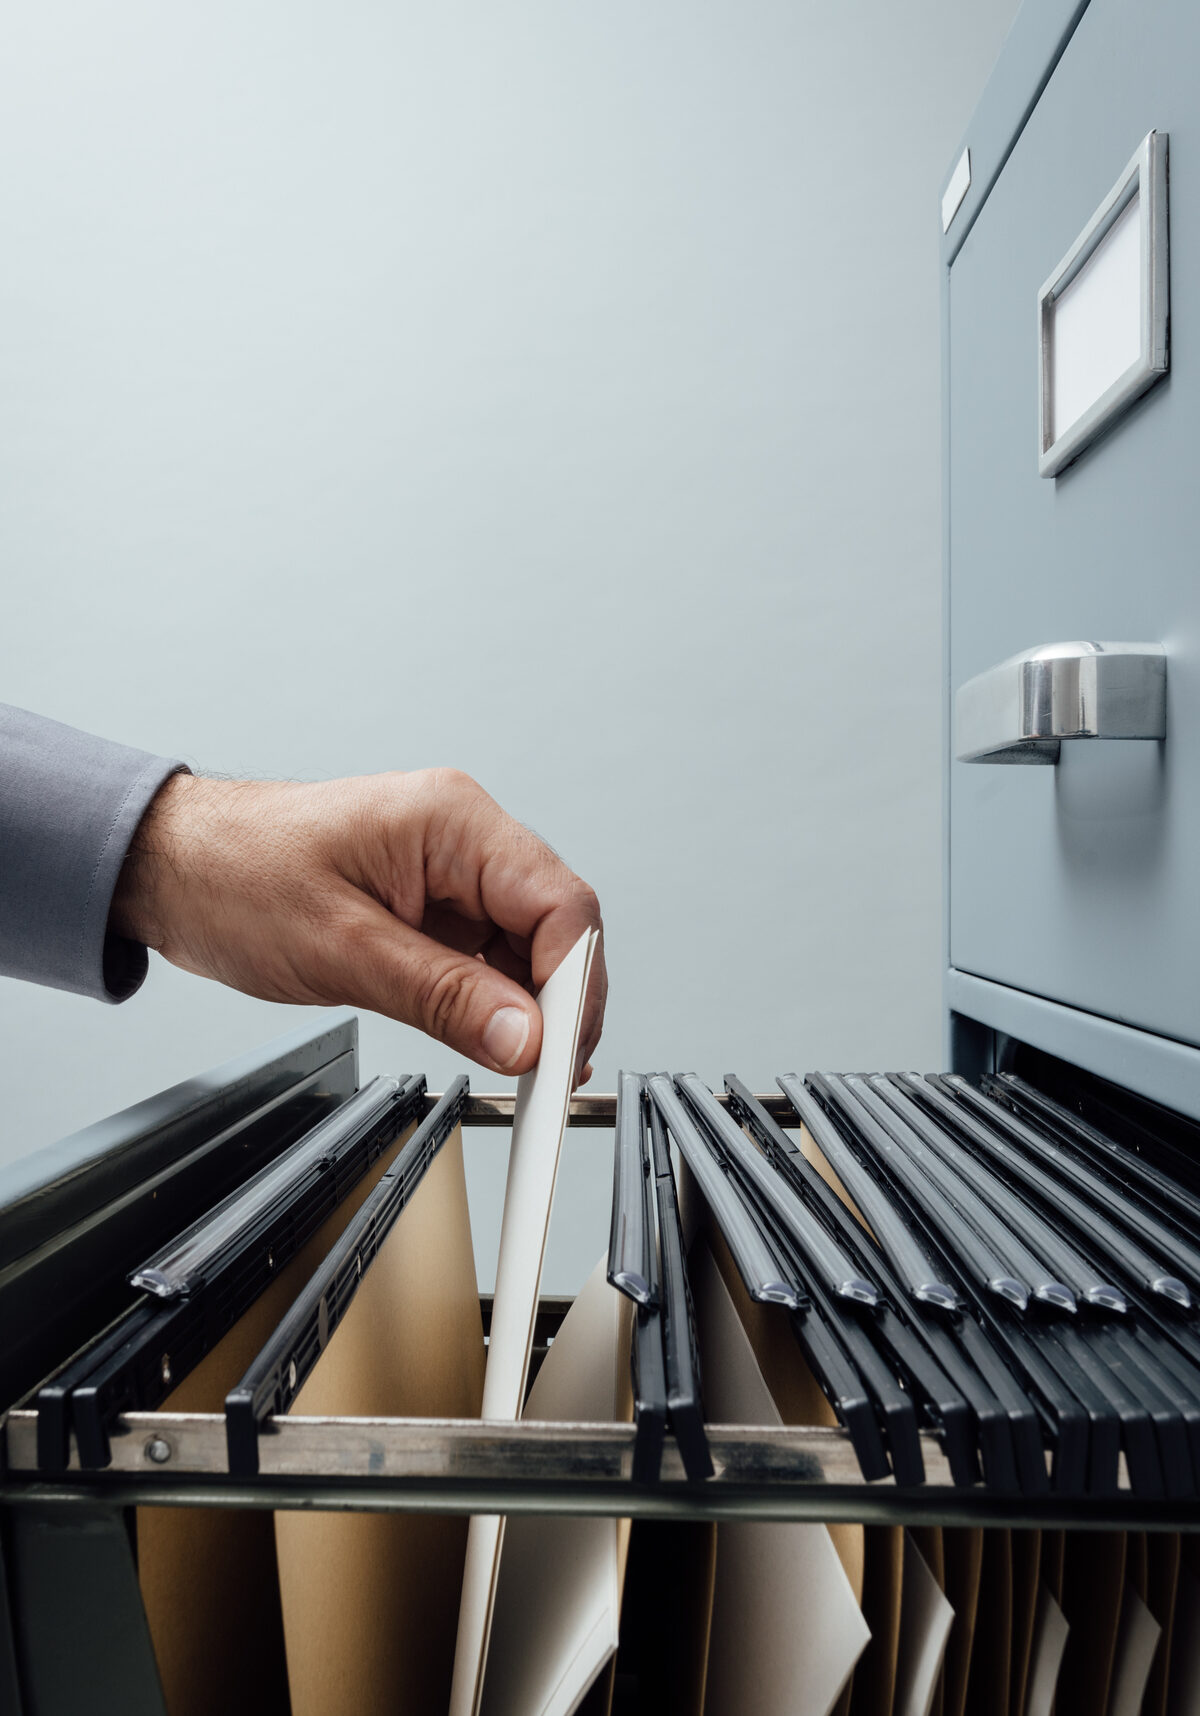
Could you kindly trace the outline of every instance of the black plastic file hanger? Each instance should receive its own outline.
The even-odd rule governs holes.
[[[185,1293],[166,1298],[144,1296],[109,1330],[40,1389],[37,1396],[39,1466],[46,1471],[66,1469],[70,1428],[75,1427],[81,1466],[100,1469],[110,1464],[110,1428],[124,1411],[154,1411],[234,1325],[407,1124],[417,1117],[426,1102],[424,1077],[398,1079],[384,1104],[349,1102],[292,1145],[270,1168],[297,1166],[288,1196],[281,1190],[279,1173],[258,1175],[245,1191],[266,1193],[242,1202],[236,1193],[215,1209],[211,1245],[203,1221],[189,1228],[188,1259],[193,1265]],[[228,1216],[235,1202],[245,1218],[243,1225],[231,1229]],[[315,1160],[310,1147],[314,1136],[319,1138],[320,1154]]]
[[[951,1311],[961,1307],[961,1296],[953,1284],[941,1278],[927,1248],[922,1244],[880,1180],[858,1161],[833,1123],[796,1074],[780,1075],[778,1084],[867,1223],[878,1244],[914,1299]]]
[[[715,1136],[744,1183],[754,1187],[757,1196],[771,1208],[778,1223],[791,1239],[792,1248],[806,1281],[818,1278],[833,1296],[873,1306],[878,1301],[877,1288],[825,1227],[818,1223],[790,1184],[769,1166],[760,1152],[750,1144],[731,1115],[719,1105],[710,1089],[694,1074],[678,1077],[676,1085]]]
[[[657,1274],[654,1252],[653,1203],[650,1191],[651,1166],[645,1144],[645,1117],[642,1079],[637,1073],[619,1072],[615,1125],[614,1186],[607,1275],[610,1284],[642,1306],[657,1304],[653,1282]]]
[[[676,1187],[666,1131],[658,1110],[646,1103],[660,1250],[660,1282],[662,1335],[667,1387],[668,1420],[689,1480],[697,1483],[712,1476],[714,1470],[704,1427],[700,1365],[693,1304],[686,1269]]]
[[[797,1274],[791,1262],[781,1255],[735,1181],[724,1172],[712,1141],[689,1114],[665,1075],[653,1075],[647,1080],[659,1116],[670,1138],[678,1145],[690,1169],[695,1161],[700,1171],[694,1174],[746,1285],[754,1298],[746,1271],[735,1250],[731,1235],[736,1235],[740,1244],[751,1235],[750,1253],[756,1270],[770,1282],[795,1281]],[[792,1331],[829,1402],[849,1436],[865,1481],[886,1477],[892,1471],[872,1394],[846,1338],[846,1329],[813,1312],[812,1301],[797,1288],[797,1307],[790,1307]],[[716,1202],[708,1196],[708,1186],[714,1187]],[[687,1137],[687,1148],[681,1143],[680,1132]]]
[[[608,1270],[609,1283],[635,1301],[631,1353],[635,1433],[632,1473],[635,1482],[655,1482],[660,1473],[668,1413],[653,1187],[646,1137],[645,1106],[641,1081],[636,1075],[621,1072],[617,1092],[614,1199]]]
[[[1004,1187],[995,1184],[996,1199],[982,1194],[986,1188],[968,1179],[961,1166],[948,1161],[941,1151],[932,1147],[882,1096],[869,1079],[848,1075],[843,1082],[944,1198],[950,1200],[962,1216],[1013,1275],[1027,1283],[1034,1297],[1051,1307],[1074,1314],[1077,1308],[1075,1296],[1027,1241],[1029,1229],[1017,1211],[1017,1221],[1008,1221]]]
[[[864,1382],[891,1451],[892,1468],[897,1484],[918,1485],[925,1479],[914,1400],[899,1383],[893,1368],[879,1353],[874,1318],[861,1322],[852,1307],[827,1292],[818,1276],[810,1278],[798,1253],[789,1227],[780,1216],[776,1201],[765,1198],[757,1178],[743,1178],[739,1165],[740,1155],[748,1148],[742,1135],[733,1127],[741,1147],[736,1156],[727,1149],[728,1134],[710,1122],[708,1109],[698,1105],[702,1094],[712,1095],[693,1075],[680,1075],[675,1082],[696,1121],[698,1132],[772,1244],[775,1254],[785,1260],[787,1273],[805,1278],[812,1307],[801,1320],[803,1328],[819,1318],[840,1346]],[[933,1386],[949,1388],[942,1377]]]
[[[973,1482],[979,1473],[966,1400],[886,1304],[862,1310],[834,1298],[818,1280],[811,1285],[812,1304],[809,1311],[795,1320],[805,1332],[819,1321],[842,1348],[862,1380],[887,1443],[895,1483],[904,1487],[920,1486],[926,1480],[917,1407],[923,1407],[932,1424],[945,1431],[947,1454],[952,1456],[957,1482]],[[783,1230],[770,1206],[760,1203],[751,1187],[743,1185],[743,1191],[783,1254],[798,1265],[790,1234]]]
[[[806,1080],[810,1089],[839,1117],[846,1130],[848,1144],[867,1168],[881,1176],[893,1196],[899,1195],[929,1231],[936,1235],[949,1255],[967,1277],[1023,1311],[1028,1306],[1029,1287],[1000,1249],[994,1227],[984,1222],[977,1228],[953,1201],[938,1176],[898,1146],[889,1128],[867,1109],[847,1081],[835,1075],[813,1074]]]
[[[963,1179],[969,1176],[973,1188],[1002,1218],[1009,1230],[1023,1236],[1043,1267],[1055,1277],[1049,1284],[1035,1283],[1035,1296],[1051,1305],[1075,1311],[1079,1299],[1092,1287],[1094,1278],[1090,1266],[1043,1214],[1037,1205],[1022,1198],[1005,1179],[997,1175],[915,1103],[895,1079],[875,1075],[866,1080],[872,1092],[890,1107],[907,1129]],[[1065,1306],[1054,1285],[1070,1297]],[[1117,1302],[1108,1308],[1119,1309],[1119,1295],[1113,1295]]]
[[[129,1274],[130,1284],[165,1299],[191,1294],[222,1269],[229,1256],[240,1255],[254,1236],[300,1205],[309,1189],[322,1188],[325,1208],[332,1209],[338,1201],[338,1166],[344,1156],[346,1141],[384,1115],[393,1115],[406,1085],[424,1092],[424,1079],[377,1077],[250,1179]]]
[[[969,1404],[976,1422],[975,1435],[985,1483],[995,1490],[1036,1492],[1047,1487],[1041,1428],[1036,1411],[971,1317],[956,1317],[952,1322],[921,1314],[865,1229],[859,1224],[778,1123],[734,1074],[725,1078],[731,1114],[754,1135],[769,1160],[798,1187],[817,1216],[835,1227],[852,1256],[857,1250],[861,1271],[875,1280],[887,1303],[926,1347]],[[974,1482],[968,1463],[962,1460],[962,1476],[956,1475],[956,1482]],[[957,1451],[949,1445],[946,1451],[954,1472]]]
[[[1127,1187],[1114,1184],[1108,1175],[1093,1168],[1079,1156],[1067,1150],[1040,1125],[1031,1124],[1013,1112],[1010,1107],[992,1098],[991,1105],[1000,1116],[1002,1129],[1058,1179],[1082,1191],[1111,1226],[1115,1223],[1137,1237],[1151,1255],[1160,1257],[1165,1264],[1154,1290],[1186,1309],[1192,1306],[1194,1294],[1200,1289],[1200,1251],[1179,1230],[1168,1225],[1160,1213]],[[961,1080],[952,1074],[946,1082],[957,1090]]]
[[[955,1283],[977,1319],[1008,1362],[1020,1387],[1036,1403],[1053,1446],[1053,1487],[1060,1493],[1085,1494],[1092,1472],[1103,1482],[1114,1481],[1121,1434],[1112,1403],[1079,1363],[1061,1356],[1059,1343],[1047,1342],[1045,1330],[1014,1317],[1012,1304],[980,1284],[978,1269]],[[936,1207],[909,1195],[905,1181],[884,1176],[885,1197],[897,1199],[936,1250],[945,1249],[951,1259],[952,1281],[960,1234]],[[808,1081],[813,1092],[828,1096],[851,1138],[863,1134],[858,1146],[866,1154],[877,1135],[886,1162],[886,1135],[870,1115],[832,1082],[813,1074]]]
[[[1135,1400],[1146,1410],[1156,1442],[1163,1494],[1170,1500],[1188,1499],[1196,1494],[1186,1408],[1196,1405],[1181,1394],[1178,1377],[1171,1368],[1163,1365],[1161,1353],[1146,1338],[1146,1330],[1139,1330],[1140,1339],[1135,1339],[1129,1328],[1099,1326],[1088,1332],[1091,1346],[1113,1374],[1120,1375]]]
[[[662,1129],[657,1112],[649,1109],[641,1076],[624,1072],[619,1075],[616,1123],[614,1202],[608,1269],[609,1282],[636,1302],[631,1361],[634,1398],[635,1436],[632,1474],[635,1482],[657,1481],[668,1424],[673,1429],[688,1479],[701,1482],[714,1472],[704,1429],[694,1325],[673,1177],[665,1136],[657,1150],[651,1128]]]
[[[1200,1230],[1200,1198],[1164,1171],[1121,1146],[1094,1127],[1011,1074],[985,1076],[982,1082],[984,1091],[1012,1109],[1020,1117],[1047,1134],[1149,1211],[1153,1217],[1165,1220],[1186,1239]]]
[[[735,1191],[703,1139],[668,1075],[654,1074],[646,1080],[649,1093],[720,1226],[751,1298],[759,1302],[783,1304],[796,1311],[807,1305],[805,1287],[794,1271],[785,1271],[778,1257],[767,1247],[759,1225]]]
[[[1177,1318],[1159,1319],[1156,1306],[1147,1299],[1135,1304],[1136,1324],[1132,1330],[1122,1327],[1112,1331],[1114,1338],[1119,1341],[1122,1353],[1140,1365],[1147,1350],[1152,1352],[1158,1369],[1168,1380],[1169,1398],[1184,1427],[1191,1461],[1192,1489],[1187,1494],[1200,1494],[1200,1358],[1199,1343],[1179,1339],[1184,1327]],[[1172,1466],[1168,1456],[1163,1454],[1164,1474],[1168,1474]]]
[[[1175,1305],[1189,1306],[1192,1298],[1184,1282],[1109,1215],[1118,1200],[1108,1198],[1101,1209],[1082,1195],[1082,1181],[1072,1183],[1048,1170],[1040,1150],[1040,1141],[1031,1129],[995,1102],[987,1099],[956,1075],[928,1075],[930,1088],[941,1091],[984,1124],[978,1140],[994,1162],[999,1163],[1019,1182],[1034,1190],[1047,1209],[1058,1209],[1059,1219],[1068,1223],[1079,1241],[1098,1248],[1109,1263],[1135,1284]]]
[[[468,1079],[462,1074],[454,1080],[381,1177],[242,1378],[224,1401],[230,1474],[250,1476],[259,1470],[258,1434],[267,1417],[287,1412],[347,1311],[360,1284],[403,1210],[407,1207],[433,1159],[460,1122],[469,1092]]]
[[[977,1171],[985,1170],[978,1149],[991,1154],[992,1137],[975,1117],[953,1101],[942,1091],[916,1074],[893,1075],[888,1082],[897,1102],[905,1104],[903,1111],[907,1114],[910,1108],[930,1115],[938,1122],[940,1137],[964,1139],[976,1147],[964,1152]],[[1127,1309],[1127,1297],[1118,1286],[1105,1278],[1105,1272],[1085,1248],[1071,1242],[1060,1230],[1058,1265],[1064,1279],[1071,1284],[1079,1298],[1102,1309],[1121,1313]],[[1051,1214],[1034,1188],[1020,1183],[1028,1206],[1046,1212],[1048,1227]],[[1013,1182],[1011,1174],[1005,1183],[1012,1188]]]

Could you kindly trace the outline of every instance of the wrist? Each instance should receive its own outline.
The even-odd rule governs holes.
[[[115,934],[156,949],[165,938],[166,896],[171,885],[178,882],[187,844],[184,832],[197,790],[204,784],[188,772],[181,771],[169,777],[152,800],[134,834],[120,872],[110,908],[109,927]]]

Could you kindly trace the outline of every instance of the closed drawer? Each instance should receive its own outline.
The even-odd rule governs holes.
[[[1074,741],[1053,768],[952,763],[950,773],[950,961],[959,970],[1187,1042],[1200,1043],[1200,596],[1200,388],[1197,384],[1198,213],[1200,209],[1200,103],[1194,71],[1200,54],[1200,17],[1190,0],[1093,0],[950,270],[950,668],[952,689],[1023,649],[1070,639],[1161,641],[1168,655],[1166,742]],[[1170,136],[1171,372],[1073,465],[1055,479],[1039,476],[1037,297],[1040,288],[1104,198],[1142,138],[1154,128]]]

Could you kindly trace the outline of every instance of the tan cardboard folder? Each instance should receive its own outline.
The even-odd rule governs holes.
[[[443,1716],[448,1701],[466,1532],[463,1519],[422,1513],[289,1512],[276,1514],[280,1585],[293,1716],[395,1716]],[[432,1162],[362,1281],[348,1311],[292,1407],[294,1415],[477,1417],[482,1397],[484,1347],[463,1166],[461,1131],[456,1130]]]
[[[170,1716],[287,1716],[289,1702],[272,1515],[261,1510],[144,1508],[137,1510],[138,1575]],[[222,1412],[226,1393],[236,1384],[412,1132],[411,1124],[402,1132],[227,1335],[163,1403],[164,1412]]]

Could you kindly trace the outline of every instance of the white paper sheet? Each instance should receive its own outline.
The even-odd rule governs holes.
[[[482,1701],[483,1716],[570,1716],[617,1647],[620,1615],[617,1521],[613,1518],[520,1516],[509,1519],[504,1535]],[[629,1353],[625,1334],[633,1307],[606,1282],[607,1258],[601,1260],[569,1311],[535,1381],[523,1416],[526,1420],[608,1422],[615,1420],[618,1403],[618,1364]]]
[[[1039,1591],[1024,1716],[1049,1716],[1053,1707],[1060,1668],[1070,1628],[1062,1610],[1044,1583]]]
[[[1162,1628],[1133,1588],[1127,1584],[1123,1595],[1108,1706],[1108,1716],[1138,1716],[1155,1654],[1160,1641]]]
[[[715,1591],[704,1716],[828,1716],[871,1635],[827,1530],[821,1525],[775,1523],[737,1524],[721,1523],[718,1530]],[[781,1419],[731,1298],[707,1246],[698,1246],[692,1255],[691,1276],[701,1340],[706,1417],[712,1423],[780,1424]]]
[[[543,1019],[543,1044],[536,1067],[519,1080],[509,1162],[482,1409],[482,1419],[513,1421],[520,1415],[528,1372],[540,1280],[556,1176],[572,1087],[584,998],[597,934],[590,931],[576,943],[537,996]],[[470,1519],[449,1716],[478,1716],[495,1594],[495,1582],[504,1528],[503,1516],[481,1514]]]
[[[929,1716],[955,1612],[909,1534],[904,1532],[900,1644],[893,1709],[894,1716]]]

